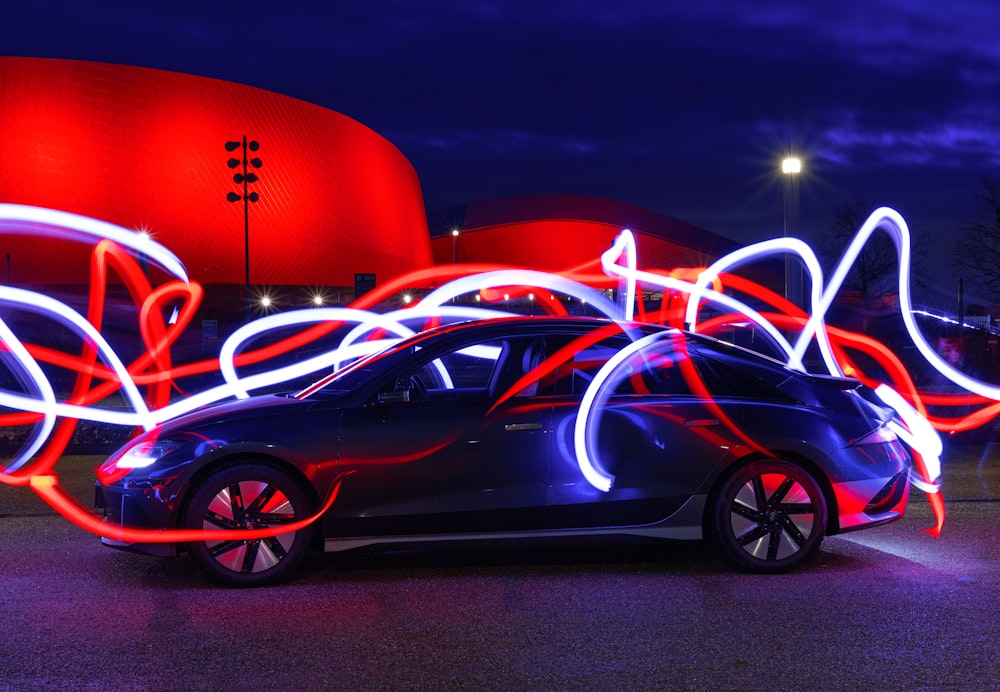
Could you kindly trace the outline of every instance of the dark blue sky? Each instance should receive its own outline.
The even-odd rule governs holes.
[[[899,209],[917,234],[939,239],[973,213],[972,197],[984,176],[1000,176],[1000,4],[994,0],[833,2],[618,0],[467,0],[460,2],[389,0],[181,2],[6,0],[0,28],[0,54],[74,58],[154,67],[243,82],[307,100],[351,116],[393,141],[412,162],[421,178],[428,210],[512,194],[567,193],[603,196],[646,207],[745,241],[780,234],[783,223],[779,160],[790,147],[803,157],[800,233],[827,231],[834,208],[860,197]]]

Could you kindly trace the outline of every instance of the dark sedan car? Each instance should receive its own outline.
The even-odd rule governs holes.
[[[336,552],[363,546],[446,541],[601,535],[714,540],[726,561],[752,572],[782,572],[800,565],[816,552],[824,536],[900,519],[907,501],[910,457],[888,425],[893,411],[870,403],[855,380],[802,374],[754,353],[705,337],[649,325],[580,318],[526,317],[464,323],[426,331],[345,367],[297,394],[261,396],[212,406],[173,420],[127,444],[102,466],[96,494],[107,523],[150,530],[151,542],[103,541],[115,547],[171,556],[185,549],[209,576],[230,585],[259,585],[287,578],[312,546]],[[164,530],[179,541],[163,543]]]

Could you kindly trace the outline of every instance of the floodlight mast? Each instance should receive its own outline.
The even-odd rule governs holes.
[[[259,148],[259,142],[252,140],[248,141],[247,135],[243,135],[240,141],[230,140],[225,143],[226,151],[232,152],[238,149],[242,149],[242,160],[235,158],[230,158],[227,163],[229,168],[242,167],[242,172],[233,174],[233,180],[236,184],[242,185],[243,195],[230,191],[225,198],[232,203],[242,200],[244,208],[245,270],[244,300],[245,304],[245,321],[249,322],[251,314],[249,239],[249,203],[256,203],[259,199],[259,194],[255,191],[251,192],[247,189],[249,184],[258,182],[259,177],[248,169],[259,168],[263,165],[259,157],[248,158],[248,150],[255,153]]]

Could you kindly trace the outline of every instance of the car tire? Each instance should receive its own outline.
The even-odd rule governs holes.
[[[713,529],[715,538],[723,558],[738,569],[760,573],[782,573],[799,567],[816,553],[826,533],[827,507],[822,489],[812,475],[800,466],[780,459],[762,459],[743,466],[726,478],[715,497]]]
[[[221,529],[263,528],[277,526],[306,518],[310,514],[312,504],[306,491],[289,475],[271,466],[255,463],[230,466],[211,474],[194,488],[184,514],[183,525],[188,528]],[[308,529],[261,539],[245,540],[240,539],[199,541],[188,544],[188,550],[195,563],[212,579],[229,586],[261,586],[284,581],[292,575],[308,551],[312,532]]]

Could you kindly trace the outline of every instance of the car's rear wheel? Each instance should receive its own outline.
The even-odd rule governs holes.
[[[255,463],[230,466],[212,474],[194,488],[184,516],[184,525],[189,528],[216,530],[221,529],[233,530],[262,529],[285,525],[308,517],[311,505],[308,495],[296,481],[285,473],[271,466]],[[232,539],[190,542],[188,549],[195,563],[211,578],[229,586],[258,586],[280,582],[290,577],[304,557],[310,545],[310,528],[260,539],[244,540],[235,535]]]
[[[777,459],[765,459],[752,462],[738,469],[724,481],[716,497],[713,527],[716,540],[724,559],[740,569],[762,573],[780,573],[796,568],[812,557],[819,548],[826,531],[827,508],[823,492],[816,480],[803,468],[793,463]]]

